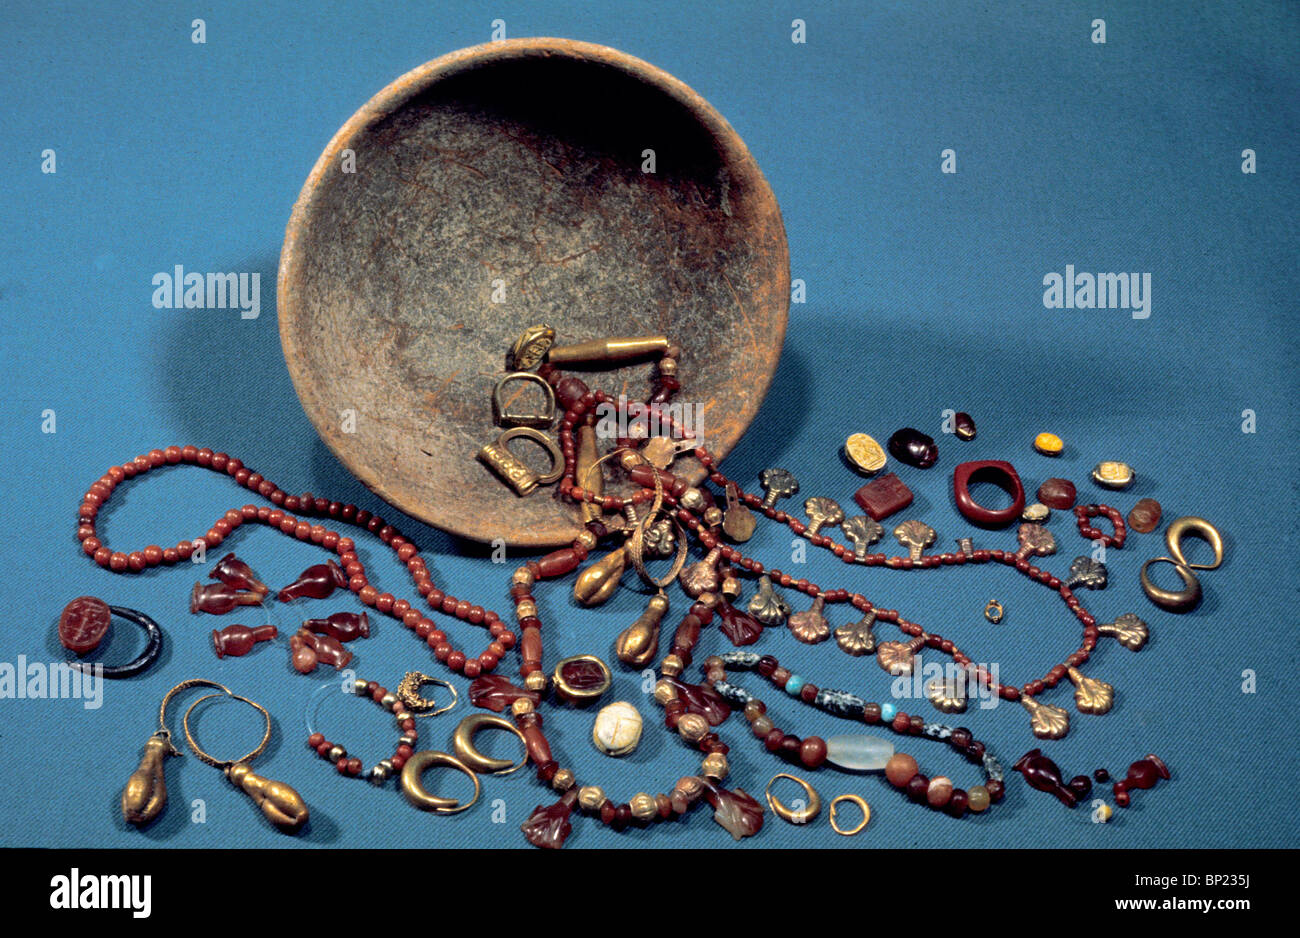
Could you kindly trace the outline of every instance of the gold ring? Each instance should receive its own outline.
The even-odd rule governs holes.
[[[472,713],[461,720],[453,734],[453,746],[456,757],[476,773],[503,775],[512,773],[528,763],[527,742],[521,731],[507,719],[487,713]],[[484,755],[474,747],[473,738],[478,731],[487,728],[506,730],[516,736],[525,748],[523,758],[514,763],[507,759],[500,759]]]
[[[870,819],[870,807],[864,799],[854,794],[842,794],[833,799],[830,805],[830,824],[836,833],[846,836],[852,836],[862,831],[867,825]],[[853,803],[861,810],[863,817],[857,826],[851,829],[841,829],[837,823],[837,805],[843,801],[847,801]]]
[[[1004,615],[1004,610],[1002,605],[997,599],[991,599],[986,606],[984,610],[984,614],[986,618],[990,623],[997,624],[1001,622]]]
[[[183,716],[182,727],[186,740],[197,757],[207,764],[220,769],[251,761],[263,752],[271,739],[272,731],[272,719],[266,708],[243,696],[226,691],[224,695],[220,693],[209,694],[199,698],[192,703]],[[218,760],[200,748],[194,738],[189,723],[194,710],[204,701],[223,696],[246,703],[257,710],[263,715],[266,726],[264,735],[258,746],[246,755],[230,760]]]
[[[453,709],[458,704],[458,692],[452,683],[415,671],[405,673],[397,689],[397,696],[416,717],[435,716]],[[452,703],[439,708],[434,700],[422,697],[419,692],[425,684],[434,684],[448,688],[452,695]]]
[[[481,793],[481,786],[477,775],[467,765],[448,753],[429,750],[423,750],[413,754],[403,767],[400,778],[401,787],[408,801],[414,806],[423,810],[430,810],[440,814],[453,814],[466,810],[476,803]],[[434,796],[425,789],[421,776],[425,770],[436,765],[454,768],[464,773],[472,780],[474,788],[473,798],[467,803],[461,803],[458,799]]]
[[[768,804],[776,815],[786,822],[797,825],[807,824],[819,814],[821,807],[821,800],[819,794],[806,780],[787,773],[779,773],[770,780],[765,790],[765,796]],[[778,779],[788,779],[799,785],[807,795],[806,806],[800,809],[793,809],[781,803],[771,791],[772,786]]]

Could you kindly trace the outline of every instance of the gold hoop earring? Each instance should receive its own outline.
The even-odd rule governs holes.
[[[776,815],[788,823],[796,825],[806,824],[815,819],[821,809],[821,800],[819,794],[806,780],[787,773],[779,773],[770,780],[765,790],[765,796],[768,804]],[[791,808],[783,804],[772,792],[772,785],[780,779],[788,779],[799,785],[807,795],[805,807],[798,809]]]
[[[871,814],[869,805],[862,797],[852,794],[842,794],[833,799],[830,805],[830,824],[836,833],[846,836],[856,835],[866,827],[870,819]],[[852,803],[858,807],[863,815],[861,821],[854,827],[850,829],[843,829],[837,823],[837,807],[839,803],[846,801]]]
[[[523,767],[528,762],[527,743],[521,731],[511,722],[501,717],[490,714],[474,713],[461,720],[453,734],[453,747],[456,757],[478,774],[507,775]],[[474,745],[473,738],[478,731],[489,728],[499,729],[515,735],[524,747],[524,755],[516,762],[487,756],[478,751]]]
[[[448,753],[429,750],[424,750],[413,754],[403,767],[401,775],[401,787],[408,801],[415,807],[441,814],[454,814],[468,809],[476,803],[481,793],[481,786],[477,774],[461,761]],[[473,783],[474,791],[471,801],[462,804],[458,799],[431,795],[424,786],[421,777],[424,771],[432,766],[444,766],[456,769],[468,776]]]

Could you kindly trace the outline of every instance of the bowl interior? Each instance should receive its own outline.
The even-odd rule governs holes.
[[[384,498],[416,518],[476,540],[540,547],[565,543],[579,530],[575,511],[544,489],[521,499],[474,458],[479,448],[502,432],[493,425],[490,395],[512,341],[529,324],[548,322],[563,343],[617,335],[666,334],[683,346],[678,401],[694,405],[704,441],[722,455],[734,445],[760,404],[781,349],[788,301],[788,252],[775,198],[735,132],[688,88],[642,62],[597,47],[541,44],[510,48],[479,47],[420,68],[383,91],[343,128],[322,157],[296,206],[282,259],[279,294],[282,339],[295,388],[323,439],[353,473]],[[592,385],[645,400],[652,364],[642,363],[586,376]],[[544,467],[545,458],[517,444],[524,460]]]

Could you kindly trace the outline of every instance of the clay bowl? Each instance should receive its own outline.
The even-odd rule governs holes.
[[[720,456],[731,450],[759,408],[779,360],[789,303],[789,251],[775,197],[745,145],[722,117],[685,84],[645,62],[606,47],[559,39],[519,39],[466,48],[419,67],[382,90],[338,131],[307,178],[288,225],[278,277],[279,326],[285,358],[301,404],[327,446],[371,490],[410,516],[466,538],[535,549],[565,544],[580,530],[576,510],[545,487],[521,499],[474,457],[503,431],[493,424],[490,395],[513,340],[530,324],[548,323],[563,343],[614,336],[666,334],[683,347],[677,401],[698,406],[704,443]],[[584,374],[595,387],[645,400],[653,362]],[[546,456],[527,442],[514,443],[521,458],[544,469]],[[704,469],[690,456],[673,464],[697,483]],[[654,150],[655,172],[643,172],[646,150]]]

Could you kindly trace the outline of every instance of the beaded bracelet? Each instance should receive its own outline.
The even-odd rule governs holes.
[[[353,684],[353,695],[368,697],[382,708],[391,712],[402,734],[395,752],[392,756],[379,762],[364,774],[374,785],[381,785],[395,773],[400,771],[413,754],[418,735],[414,719],[400,699],[375,681],[357,680]],[[344,747],[328,740],[319,732],[310,732],[312,728],[309,719],[308,728],[310,733],[307,743],[320,757],[333,764],[341,775],[356,777],[363,775],[363,765],[360,759],[350,757]],[[334,689],[332,684],[326,684],[313,696],[319,696],[321,691]]]

